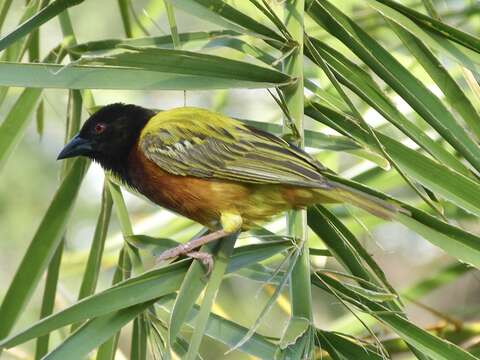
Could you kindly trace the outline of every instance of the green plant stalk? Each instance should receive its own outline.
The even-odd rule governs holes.
[[[36,127],[37,133],[40,137],[40,139],[43,135],[44,129],[44,103],[42,99],[41,99],[37,107],[35,115],[36,123]]]
[[[230,257],[233,251],[236,240],[239,234],[237,232],[222,239],[221,238],[218,253],[214,257],[214,267],[207,286],[200,310],[195,322],[195,327],[185,359],[188,360],[194,360],[197,358],[199,350],[207,325],[211,310],[228,265]]]
[[[135,260],[140,260],[137,249],[130,246],[126,239],[133,235],[133,229],[128,212],[120,187],[109,181],[109,186],[117,216],[120,223],[121,229],[125,242],[121,253],[120,260],[121,267],[116,269],[120,272],[114,278],[115,283],[121,280],[125,280],[130,278],[133,264]],[[144,357],[147,351],[147,345],[144,328],[144,320],[143,313],[134,320],[134,327],[137,327],[138,332],[133,336],[131,338],[131,344],[132,354]],[[114,355],[118,342],[120,331],[106,344],[110,343],[112,351],[112,355]],[[138,358],[132,357],[133,360]]]
[[[437,20],[441,20],[439,15],[434,6],[431,0],[422,0],[423,4],[427,11],[427,12],[431,17],[436,19]]]
[[[28,51],[29,55],[29,62],[36,62],[40,61],[39,54],[40,49],[39,40],[39,27],[29,33],[27,37],[18,44],[17,45],[19,49],[18,57],[18,61],[23,58],[24,54]],[[27,2],[26,9],[20,21],[21,24],[27,19],[31,17],[38,12],[48,5],[49,0],[40,0],[38,1],[31,1]]]
[[[137,37],[143,35],[147,36],[151,36],[150,32],[148,30],[144,25],[142,21],[144,19],[140,19],[137,15],[134,7],[132,1],[128,1],[128,6],[133,20],[132,27],[132,32],[136,38]],[[147,12],[145,8],[143,9]]]
[[[124,29],[125,34],[127,38],[131,38],[133,35],[132,31],[132,27],[130,17],[129,8],[128,4],[129,0],[117,0]]]
[[[28,58],[29,62],[38,62],[40,59],[40,38],[39,29],[37,29],[31,33],[30,36],[28,43]]]
[[[198,261],[193,261],[180,288],[173,307],[172,306],[171,315],[168,325],[168,344],[172,349],[181,329],[197,299],[205,288],[208,279],[205,275],[204,266]],[[216,244],[211,242],[211,244],[207,244],[200,249],[201,252],[207,252],[211,254]],[[201,231],[198,236],[193,237],[201,236],[207,233],[206,231]]]
[[[0,32],[1,32],[3,24],[4,23],[11,5],[12,5],[13,0],[3,0],[2,5],[2,6],[0,9]]]
[[[171,31],[171,35],[174,49],[180,49],[181,47],[180,37],[179,37],[177,24],[176,22],[174,10],[173,6],[169,0],[164,0],[165,10],[166,8],[167,16],[168,20]]]
[[[69,16],[68,10],[64,11],[58,15],[58,18],[63,36],[63,39],[66,47],[76,45],[77,41],[74,32],[70,17]],[[78,57],[74,57],[70,54],[69,54],[72,60],[76,60],[77,58]]]
[[[96,227],[92,246],[87,263],[87,270],[92,269],[92,272],[86,272],[81,285],[79,295],[79,300],[94,293],[101,265],[101,260],[111,215],[112,205],[112,200],[107,181],[105,181],[102,193],[102,197],[101,208]]]
[[[50,315],[53,311],[55,302],[55,298],[59,276],[59,272],[64,246],[64,238],[63,238],[56,251],[50,263],[48,268],[44,292],[41,309],[40,318],[41,319]],[[50,333],[41,337],[37,338],[36,344],[35,359],[41,359],[48,352]]]
[[[113,205],[117,216],[124,239],[133,235],[133,229],[129,217],[127,208],[119,186],[115,184],[107,178],[106,179],[111,196],[113,201]],[[124,245],[120,252],[119,257],[118,264],[113,277],[112,285],[129,278],[131,274],[132,260],[130,257],[130,245],[125,241]],[[117,346],[120,333],[119,331],[118,333],[100,346],[97,355],[97,360],[113,360],[115,356]]]
[[[147,346],[148,324],[146,318],[145,313],[142,313],[133,321],[132,338],[130,354],[130,359],[135,360],[147,360]]]
[[[112,200],[107,180],[105,180],[102,195],[100,211],[97,222],[93,239],[88,258],[78,297],[79,300],[93,294],[95,291],[101,267],[101,261],[102,257],[109,224],[111,216],[112,204]],[[72,324],[71,332],[75,331],[82,323]]]
[[[42,304],[40,318],[43,318],[53,313],[60,268],[65,239],[65,235],[64,235],[49,265],[47,272],[47,277],[42,300]],[[66,143],[74,134],[78,132],[80,126],[82,106],[82,99],[78,90],[70,91],[67,117],[65,138],[63,143]],[[49,336],[45,336],[37,339],[36,359],[42,358],[48,351]],[[60,176],[60,180],[64,179],[67,173],[71,170],[73,163],[73,159],[70,159],[63,162]]]
[[[301,138],[296,139],[296,145],[304,147],[303,130],[304,95],[303,72],[303,48],[304,26],[303,22],[304,14],[304,0],[286,1],[285,6],[286,27],[293,39],[297,44],[297,48],[285,62],[284,67],[285,72],[291,76],[296,78],[296,82],[283,89],[283,91],[290,116],[293,120],[293,124]],[[292,316],[301,317],[312,320],[312,309],[310,275],[309,254],[308,247],[304,246],[307,239],[306,212],[303,210],[299,211],[293,211],[288,214],[288,231],[289,235],[296,239],[298,245],[304,248],[293,270],[291,280],[291,290]],[[288,130],[288,122],[287,118],[284,122],[285,131],[292,132]]]
[[[111,194],[115,210],[120,226],[122,233],[122,235],[126,238],[133,235],[133,229],[129,217],[127,208],[119,186],[109,180],[109,187]]]
[[[9,10],[13,1],[14,0],[4,0],[2,3],[2,5],[0,11],[0,32],[3,25]]]
[[[114,360],[118,343],[120,332],[119,332],[102,344],[98,349],[96,360]],[[124,275],[131,269],[127,268],[129,262],[125,260],[126,254],[125,247],[123,247],[120,252],[118,261],[112,281],[112,286],[122,281]]]

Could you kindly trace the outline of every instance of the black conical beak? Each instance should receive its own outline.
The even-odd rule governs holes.
[[[86,156],[91,155],[93,149],[90,140],[84,139],[77,135],[68,142],[59,154],[57,160],[69,158],[79,156]]]

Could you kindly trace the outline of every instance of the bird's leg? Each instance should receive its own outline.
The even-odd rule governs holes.
[[[212,242],[227,236],[240,230],[242,225],[242,219],[240,215],[233,213],[222,213],[220,221],[222,226],[222,229],[208,234],[192,240],[184,244],[181,244],[171,249],[165,251],[156,258],[157,262],[168,260],[182,255],[186,255],[199,260],[207,269],[207,274],[209,274],[213,267],[213,259],[211,254],[205,252],[195,251],[191,251],[197,248],[208,243]]]
[[[228,235],[228,233],[222,229],[208,234],[198,238],[190,240],[190,241],[184,244],[181,244],[173,248],[167,250],[162,253],[157,257],[157,261],[162,261],[174,258],[183,255],[187,255],[195,249],[210,242],[217,240]]]

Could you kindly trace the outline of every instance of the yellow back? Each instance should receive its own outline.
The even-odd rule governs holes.
[[[228,117],[224,115],[200,108],[192,107],[181,107],[160,112],[151,118],[140,134],[140,140],[147,134],[157,134],[164,141],[168,142],[183,138],[190,136],[194,138],[198,134],[220,139],[228,142],[228,137],[226,137],[225,132],[229,134],[235,137],[235,133],[238,128],[245,128],[241,122]],[[169,137],[162,138],[162,130],[169,133]],[[226,131],[221,133],[221,128]]]

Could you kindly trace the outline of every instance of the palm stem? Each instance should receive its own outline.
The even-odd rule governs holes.
[[[284,122],[285,132],[292,133],[298,137],[294,140],[298,146],[303,147],[304,143],[303,134],[304,130],[303,121],[304,105],[303,62],[304,0],[296,0],[285,2],[285,24],[288,31],[296,43],[296,48],[286,60],[284,64],[284,71],[296,79],[294,83],[283,89],[286,103],[288,109],[289,115]],[[306,211],[302,210],[299,211],[291,211],[288,215],[287,223],[289,235],[296,239],[297,246],[303,247],[303,249],[292,271],[290,291],[292,311],[292,319],[300,317],[307,319],[312,322],[312,309],[310,274],[309,255],[308,247],[305,245],[307,238]],[[287,129],[287,120],[291,130]],[[311,352],[305,348],[307,353]],[[298,341],[299,345],[302,341]],[[308,344],[308,341],[303,344]]]

